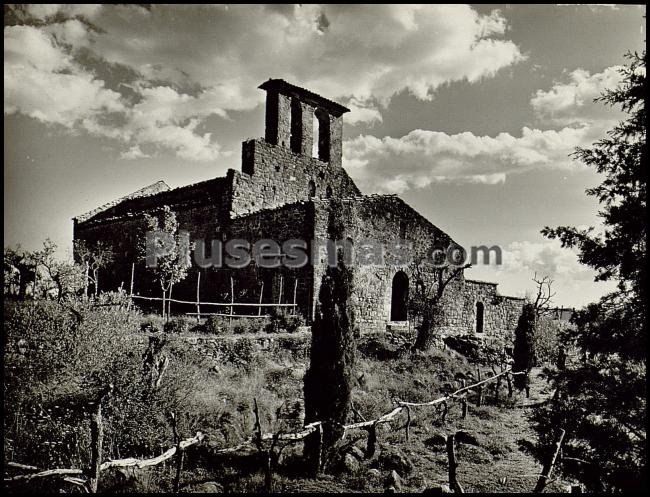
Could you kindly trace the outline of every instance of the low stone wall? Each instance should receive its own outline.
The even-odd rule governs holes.
[[[294,360],[308,360],[311,346],[311,333],[306,329],[295,333],[224,335],[178,335],[178,337],[191,345],[198,351],[212,360],[217,367],[226,363],[236,363],[249,361],[259,354],[267,354],[271,355],[283,352],[289,352]]]

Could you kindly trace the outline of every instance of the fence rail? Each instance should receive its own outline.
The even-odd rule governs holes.
[[[183,314],[187,315],[196,316],[199,322],[201,315],[213,315],[231,317],[268,317],[268,315],[262,315],[262,308],[289,308],[294,315],[297,309],[298,278],[294,279],[293,292],[293,303],[282,303],[284,288],[284,276],[280,277],[278,302],[274,303],[263,302],[264,290],[264,282],[260,287],[259,300],[257,303],[247,302],[235,302],[235,283],[232,275],[230,278],[230,302],[205,302],[200,300],[201,276],[201,272],[197,272],[196,291],[196,300],[192,301],[172,298],[172,293],[173,285],[168,289],[169,294],[167,297],[163,291],[163,297],[151,297],[134,294],[134,286],[135,264],[132,264],[131,279],[129,293],[129,307],[135,299],[150,301],[162,302],[163,306],[163,318],[165,314],[171,314],[171,303],[190,305],[195,306],[196,312],[187,312]],[[201,305],[208,306],[219,306],[226,307],[230,309],[229,313],[225,314],[219,313],[201,313]],[[240,314],[235,315],[234,311],[235,307],[244,307],[257,308],[258,311],[257,316]]]
[[[410,408],[419,407],[430,407],[442,404],[447,408],[447,402],[457,399],[464,403],[466,392],[474,390],[480,391],[482,385],[500,378],[528,373],[524,371],[514,372],[508,368],[474,384],[466,386],[446,395],[427,402],[410,402],[394,399],[397,406],[376,419],[349,424],[343,426],[344,431],[359,429],[369,429],[374,433],[372,443],[376,443],[376,427],[381,424],[390,422],[398,416],[401,412],[406,411],[408,417],[406,426],[407,440],[411,416]],[[290,433],[262,433],[260,427],[260,432],[233,446],[209,451],[214,455],[238,452],[247,447],[256,446],[260,449],[262,441],[272,441],[275,445],[278,441],[293,442],[298,442],[303,440],[313,433],[321,430],[325,422],[319,421],[308,423],[301,431]],[[182,457],[182,452],[189,447],[201,443],[206,435],[198,431],[194,437],[183,440],[160,455],[149,459],[142,459],[130,458],[105,461],[99,465],[99,472],[118,467],[135,467],[140,468],[157,465],[171,458],[179,452],[179,457]],[[5,484],[31,480],[36,478],[61,477],[70,483],[83,486],[86,490],[93,491],[85,470],[72,468],[56,468],[18,476],[4,478]],[[38,471],[36,467],[18,463],[10,463],[11,467],[28,471]],[[258,413],[256,408],[255,413],[257,421],[255,425],[259,427]],[[101,401],[97,412],[101,413]],[[369,445],[372,440],[369,434]],[[463,409],[464,415],[467,409]]]

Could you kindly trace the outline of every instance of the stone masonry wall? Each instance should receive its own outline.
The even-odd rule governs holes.
[[[498,336],[505,338],[512,338],[525,299],[502,296],[497,292],[497,284],[465,279],[452,282],[447,288],[443,300],[445,315],[444,324],[441,330],[443,334],[474,334],[487,337]],[[483,333],[477,333],[477,303],[483,303]]]
[[[343,168],[334,165],[306,155],[296,154],[286,147],[270,144],[262,139],[244,141],[242,149],[242,169],[242,173],[232,170],[227,171],[232,191],[231,218],[247,214],[263,209],[276,207],[289,203],[307,200],[310,198],[310,180],[315,186],[315,198],[326,198],[329,191],[332,198],[355,196],[360,195],[359,190]]]
[[[392,285],[395,274],[402,270],[407,274],[412,292],[415,279],[411,265],[402,263],[398,259],[398,251],[405,249],[391,250],[401,238],[412,244],[412,249],[407,251],[414,261],[427,256],[434,247],[447,247],[453,240],[396,196],[377,195],[360,198],[341,200],[342,208],[339,213],[345,224],[345,237],[351,238],[354,246],[353,253],[354,281],[353,306],[355,313],[355,321],[361,332],[385,331],[390,319]],[[315,201],[315,237],[318,242],[326,241],[330,204],[327,200]],[[370,252],[363,246],[366,240],[373,240],[386,247],[383,260],[375,264],[367,264]],[[316,262],[314,271],[314,310],[322,278],[326,270],[327,259],[323,250],[320,260]],[[432,284],[430,274],[422,274],[427,284]]]

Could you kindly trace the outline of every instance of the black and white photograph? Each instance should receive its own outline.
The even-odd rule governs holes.
[[[371,493],[439,494],[647,493],[646,380],[648,287],[647,222],[646,6],[638,4],[4,4],[3,486],[5,494],[240,494]]]

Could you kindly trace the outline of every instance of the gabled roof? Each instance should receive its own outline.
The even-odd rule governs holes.
[[[85,222],[96,215],[109,209],[127,200],[149,196],[170,190],[170,187],[163,181],[161,180],[122,197],[112,201],[74,218],[78,222]]]
[[[331,112],[334,116],[338,117],[344,113],[351,111],[342,105],[319,95],[306,89],[291,84],[281,79],[269,79],[257,88],[269,91],[276,91],[279,93],[290,96],[294,96],[304,102]]]

